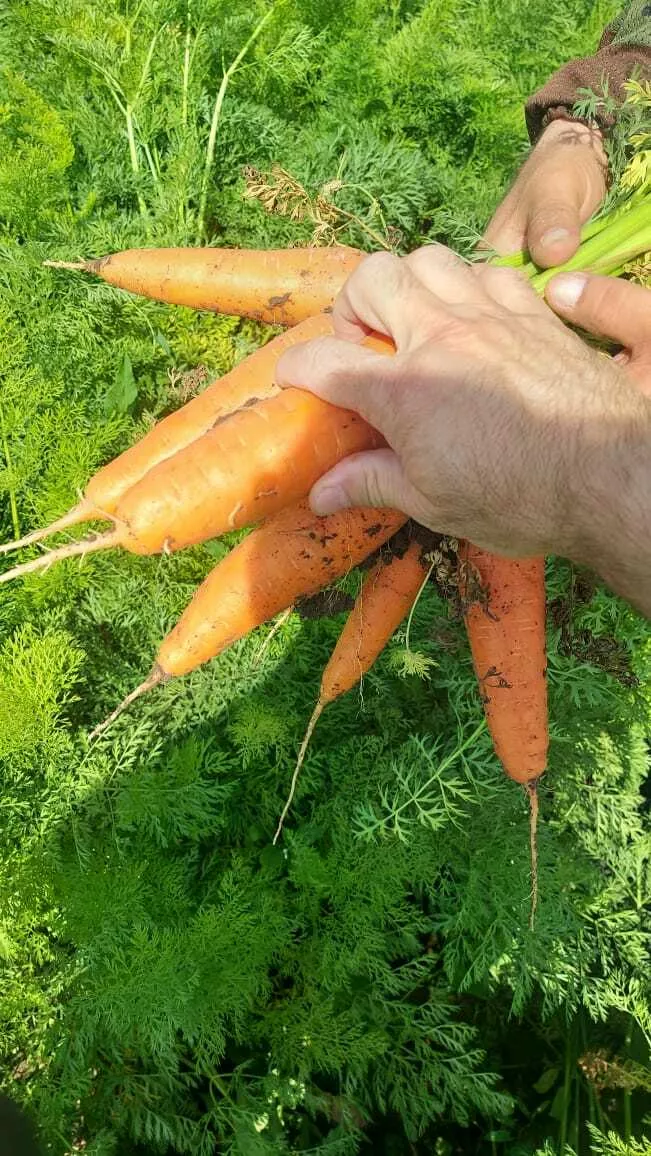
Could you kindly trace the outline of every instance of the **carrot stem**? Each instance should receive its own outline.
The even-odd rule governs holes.
[[[312,715],[300,748],[295,769],[292,778],[289,794],[279,820],[278,826],[272,844],[276,845],[281,834],[285,820],[292,804],[300,772],[304,761],[308,746],[316,726],[326,704],[319,699]]]
[[[161,667],[156,664],[148,677],[141,684],[128,694],[109,716],[92,731],[89,736],[89,742],[93,741],[108,729],[113,723],[133,702],[158,685],[167,681],[169,677]]]
[[[55,562],[76,556],[84,557],[86,554],[120,545],[116,531],[111,531],[104,534],[91,536],[50,551],[43,556],[15,567],[0,575],[0,584],[7,582],[24,575],[45,570]]]

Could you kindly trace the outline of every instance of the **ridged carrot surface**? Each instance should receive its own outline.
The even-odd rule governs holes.
[[[287,800],[283,809],[274,838],[274,844],[278,841],[293,800],[298,779],[313,732],[325,706],[354,687],[371,667],[403,619],[410,611],[426,578],[428,569],[420,544],[412,542],[403,556],[379,560],[366,576],[359,594],[323,673],[319,696],[300,748]]]
[[[131,703],[157,685],[190,672],[217,656],[229,646],[304,596],[312,595],[342,576],[376,550],[406,523],[406,515],[394,510],[358,509],[346,510],[321,518],[313,513],[305,501],[283,510],[250,534],[215,567],[199,588],[176,626],[162,643],[150,674],[89,737],[94,738],[109,726]]]
[[[183,407],[161,420],[142,439],[97,473],[86,488],[86,500],[98,510],[113,513],[124,494],[144,477],[148,471],[188,446],[226,416],[257,401],[277,395],[280,391],[274,382],[275,367],[282,354],[290,347],[315,338],[332,334],[332,323],[327,316],[311,317],[294,328],[283,333],[261,348],[255,351],[224,376],[216,380]]]
[[[157,658],[158,665],[170,676],[178,676],[194,669],[302,597],[314,594],[346,573],[391,537],[406,521],[405,515],[395,510],[362,509],[346,510],[321,518],[313,514],[305,502],[283,510],[249,535],[217,566],[203,583],[177,625],[162,645]]]
[[[339,291],[365,254],[351,248],[335,246],[270,250],[253,250],[202,248],[131,249],[80,263],[50,262],[50,264],[94,273],[109,284],[135,294],[168,303],[256,319],[263,322],[290,326],[330,308]]]
[[[463,547],[462,559],[470,574],[474,569],[485,597],[467,607],[465,618],[474,666],[495,750],[508,776],[519,783],[533,784],[546,770],[549,738],[546,668],[544,558],[517,560],[497,556],[471,545]]]
[[[318,701],[321,706],[332,701],[355,686],[374,663],[412,607],[426,576],[428,567],[422,556],[422,547],[413,541],[403,556],[378,561],[365,578],[359,594],[323,673]]]
[[[115,511],[116,529],[121,544],[134,553],[150,554],[164,550],[176,550],[258,522],[307,495],[312,485],[334,464],[352,453],[382,445],[382,439],[357,414],[334,407],[303,390],[287,389],[255,406],[242,409],[149,473],[125,495]]]

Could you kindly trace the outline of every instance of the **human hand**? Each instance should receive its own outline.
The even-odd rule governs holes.
[[[626,464],[649,458],[651,406],[618,365],[595,352],[559,321],[518,273],[486,265],[470,267],[444,247],[432,246],[402,259],[383,253],[367,258],[349,279],[332,312],[336,337],[317,340],[286,352],[276,371],[281,384],[303,386],[333,404],[355,410],[383,434],[390,448],[356,455],[341,462],[312,488],[311,503],[322,515],[346,506],[394,506],[423,524],[502,554],[521,556],[551,552],[584,558],[587,528],[604,517],[603,500],[616,501],[613,484]],[[398,350],[394,358],[383,357],[358,344],[371,329],[392,337]],[[598,307],[592,292],[582,298],[585,314]]]
[[[505,254],[528,248],[534,261],[545,268],[566,262],[579,246],[581,228],[603,201],[606,190],[607,161],[600,131],[569,120],[556,120],[548,126],[520,172],[512,188],[497,210],[485,233],[485,239],[497,252]]]
[[[614,358],[643,393],[651,397],[651,290],[617,278],[590,276],[579,273],[560,274],[549,282],[546,291],[547,300],[556,313],[572,324],[594,335],[611,340],[624,348]]]

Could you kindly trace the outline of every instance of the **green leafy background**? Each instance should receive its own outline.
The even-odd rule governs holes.
[[[282,846],[270,845],[304,728],[342,619],[289,620],[262,651],[267,626],[200,671],[153,694],[93,747],[86,734],[149,669],[158,644],[227,544],[218,541],[168,559],[101,554],[4,588],[0,602],[0,1001],[4,1089],[31,1108],[50,1154],[104,1156],[403,1153],[638,1156],[649,1151],[651,1000],[649,981],[650,826],[648,764],[650,641],[649,626],[592,580],[559,560],[548,565],[552,754],[541,792],[540,905],[535,931],[529,931],[528,818],[525,797],[499,770],[482,723],[463,627],[433,588],[418,605],[411,645],[431,661],[422,679],[404,672],[399,637],[356,691],[328,709],[315,735]],[[94,470],[180,402],[178,375],[202,364],[211,376],[224,372],[273,332],[249,323],[157,305],[41,264],[46,257],[73,260],[135,245],[211,243],[266,247],[310,241],[314,223],[271,214],[245,196],[244,166],[265,172],[278,163],[314,197],[326,182],[341,181],[335,203],[355,217],[339,239],[370,248],[369,232],[390,224],[404,249],[435,238],[463,247],[475,240],[526,152],[522,101],[564,60],[592,49],[616,4],[562,0],[284,0],[229,80],[209,168],[206,145],[218,86],[266,10],[257,0],[16,0],[0,12],[0,480],[2,535],[7,540],[65,511]]]

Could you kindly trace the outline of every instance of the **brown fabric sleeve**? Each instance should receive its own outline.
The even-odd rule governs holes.
[[[603,90],[604,79],[608,79],[608,94],[616,99],[623,99],[622,86],[637,70],[641,77],[651,78],[651,48],[644,45],[625,46],[611,44],[614,33],[611,26],[605,33],[600,50],[593,56],[573,61],[558,71],[526,104],[526,123],[531,142],[535,144],[544,129],[550,121],[561,118],[572,119],[571,109],[578,99],[579,89],[588,88],[598,93]],[[597,122],[601,128],[608,128],[613,121],[606,114],[597,116]]]

